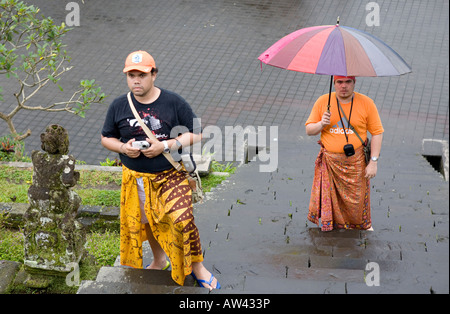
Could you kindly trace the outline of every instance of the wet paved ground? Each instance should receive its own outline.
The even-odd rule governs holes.
[[[48,124],[57,122],[69,130],[72,155],[92,165],[116,156],[100,146],[100,132],[109,102],[127,91],[122,69],[124,60],[129,52],[140,49],[148,50],[155,58],[160,71],[156,85],[178,92],[187,99],[205,126],[217,125],[225,136],[225,126],[278,126],[279,163],[276,172],[261,173],[257,162],[242,167],[232,179],[214,194],[214,198],[197,207],[197,220],[205,252],[205,264],[216,273],[226,291],[239,291],[277,293],[330,292],[334,293],[381,292],[448,293],[448,184],[421,157],[423,139],[449,140],[448,1],[377,1],[380,7],[380,27],[366,26],[366,1],[238,1],[175,0],[161,1],[86,1],[80,3],[81,27],[76,27],[66,37],[74,68],[61,80],[68,97],[71,86],[85,78],[94,78],[109,96],[106,104],[93,107],[83,119],[67,114],[20,112],[14,121],[19,130],[32,129],[33,135],[26,140],[26,150],[39,149],[39,135]],[[318,149],[314,139],[306,137],[303,125],[315,100],[328,89],[329,77],[284,71],[266,66],[261,67],[257,57],[282,36],[303,27],[334,23],[339,14],[342,25],[359,28],[379,37],[396,50],[413,68],[413,73],[404,76],[388,78],[357,78],[357,90],[375,99],[386,131],[379,174],[373,183],[372,202],[375,232],[337,232],[323,234],[305,220],[314,162]],[[45,15],[50,15],[59,23],[66,19],[65,2],[53,0],[32,0]],[[362,280],[367,261],[379,262],[382,278],[380,287],[367,287]],[[13,82],[2,79],[3,95],[2,110],[7,111],[12,100]],[[32,98],[37,104],[64,99],[52,90]],[[6,124],[0,122],[0,134],[7,134]]]
[[[286,157],[280,160],[277,171],[270,173],[258,173],[259,164],[251,163],[241,167],[237,174],[215,192],[206,203],[196,207],[196,220],[199,225],[205,253],[206,265],[215,271],[223,286],[247,292],[286,293],[448,293],[448,185],[427,163],[421,156],[407,157],[414,154],[412,150],[398,151],[392,146],[386,144],[383,156],[383,164],[372,184],[371,204],[374,232],[351,230],[344,230],[325,233],[306,219],[313,174],[312,167],[316,154],[302,154],[303,150],[318,152],[319,146],[312,140],[291,136],[291,144],[280,144],[280,149]],[[380,266],[380,286],[367,286],[364,279],[371,272],[366,268],[371,261]]]

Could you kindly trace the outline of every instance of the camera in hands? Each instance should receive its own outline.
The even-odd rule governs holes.
[[[146,141],[134,141],[136,142],[132,142],[132,147],[137,148],[141,150],[144,150],[149,148],[151,144]]]

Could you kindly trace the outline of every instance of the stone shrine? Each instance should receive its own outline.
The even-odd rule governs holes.
[[[33,175],[33,182],[28,191],[29,206],[24,216],[25,220],[24,236],[25,248],[24,265],[28,273],[44,275],[65,275],[77,266],[84,253],[85,232],[81,223],[76,220],[77,211],[81,203],[81,199],[76,192],[71,189],[78,182],[80,175],[75,169],[75,158],[69,154],[69,141],[68,132],[62,127],[58,125],[49,125],[40,137],[42,142],[41,147],[43,151],[32,151]]]

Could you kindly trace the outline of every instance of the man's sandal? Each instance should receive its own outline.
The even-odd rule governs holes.
[[[171,265],[169,260],[166,260],[166,265],[160,270],[169,270],[169,269]],[[152,264],[148,264],[145,268],[145,269],[149,269],[147,268]]]
[[[198,279],[196,277],[193,271],[191,274],[193,277],[201,287],[205,288],[209,288],[207,287],[206,287],[202,284],[204,283],[208,285],[213,289],[221,289],[221,286],[218,280],[217,281],[216,288],[213,288],[211,285],[211,284],[215,277],[211,274],[210,280],[209,281]]]

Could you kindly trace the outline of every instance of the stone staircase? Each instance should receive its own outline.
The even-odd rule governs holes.
[[[384,146],[377,177],[372,183],[372,220],[375,231],[339,230],[325,233],[306,219],[313,173],[312,168],[319,147],[314,142],[297,138],[297,143],[281,146],[278,170],[270,173],[259,173],[259,162],[252,162],[241,166],[236,173],[209,194],[206,202],[195,205],[194,212],[200,232],[205,259],[204,265],[220,280],[223,289],[211,293],[245,293],[282,294],[327,293],[339,294],[374,293],[449,293],[448,183],[415,151],[399,151],[394,147]],[[191,282],[184,287],[178,287],[168,281],[169,272],[138,270],[111,267],[101,269],[96,281],[82,283],[78,293],[208,293],[207,289],[192,287]],[[379,285],[369,286],[365,281],[376,283],[376,268],[370,262],[379,268]]]

